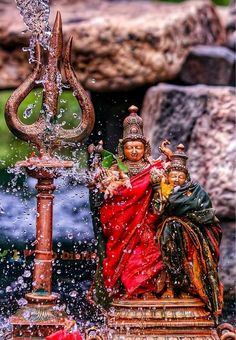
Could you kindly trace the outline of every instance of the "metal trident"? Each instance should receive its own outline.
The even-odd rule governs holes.
[[[6,105],[5,114],[7,124],[12,133],[21,139],[32,143],[38,148],[40,155],[50,154],[53,149],[72,142],[80,142],[90,134],[94,126],[95,116],[93,106],[88,95],[78,81],[71,65],[71,57],[72,37],[70,37],[66,47],[63,61],[65,76],[81,108],[82,113],[82,117],[79,125],[72,129],[65,129],[59,124],[55,123],[55,129],[50,138],[50,145],[46,147],[45,138],[45,134],[47,127],[48,118],[52,122],[57,115],[58,99],[60,91],[57,82],[57,78],[60,73],[60,69],[62,62],[62,50],[63,46],[62,29],[62,22],[60,12],[57,12],[49,45],[48,59],[47,64],[42,62],[42,50],[38,43],[35,48],[35,67],[33,71],[21,85],[13,92]],[[30,125],[26,125],[20,121],[18,114],[18,109],[21,103],[34,87],[36,82],[43,77],[45,78],[43,97],[43,109],[44,113],[39,115],[37,121]]]

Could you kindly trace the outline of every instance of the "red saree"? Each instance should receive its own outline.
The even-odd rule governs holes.
[[[149,209],[152,197],[152,189],[150,181],[150,171],[153,167],[162,168],[162,161],[157,162],[131,178],[132,188],[121,187],[116,196],[106,200],[101,208],[100,215],[104,233],[107,238],[106,251],[106,257],[103,263],[103,275],[106,288],[112,292],[118,282],[122,282],[125,289],[129,295],[139,293],[150,290],[154,287],[153,278],[163,269],[163,265],[159,246],[155,243],[156,228],[158,216],[150,214]]]

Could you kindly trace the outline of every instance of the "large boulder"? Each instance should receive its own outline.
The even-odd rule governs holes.
[[[152,87],[146,93],[142,110],[142,115],[144,122],[146,136],[150,139],[154,155],[158,156],[158,146],[160,141],[167,138],[172,142],[174,148],[179,142],[183,143],[186,147],[189,158],[189,168],[192,179],[199,181],[210,195],[217,212],[218,216],[228,219],[233,219],[235,214],[235,190],[236,186],[235,159],[236,142],[235,135],[235,114],[236,110],[235,89],[231,87],[211,87],[203,85],[189,86],[189,87],[160,84],[158,86]]]
[[[236,54],[228,48],[221,46],[205,46],[199,45],[192,48],[185,61],[182,67],[180,74],[180,80],[187,84],[201,84],[212,85],[235,86],[235,76]]]
[[[79,78],[87,89],[97,91],[125,90],[174,78],[178,73],[185,58],[190,48],[197,44],[222,44],[225,39],[225,31],[211,1],[201,0],[188,1],[180,4],[165,4],[156,2],[140,1],[135,2],[123,1],[119,2],[99,1],[61,1],[52,1],[51,18],[55,17],[55,11],[60,10],[62,14],[64,31],[67,40],[70,34],[74,35],[73,54],[73,62]],[[0,88],[17,87],[22,80],[22,73],[26,75],[29,68],[26,55],[23,62],[21,47],[27,44],[27,35],[22,35],[21,31],[25,28],[22,19],[13,1],[5,0],[0,3],[1,18],[0,25]]]

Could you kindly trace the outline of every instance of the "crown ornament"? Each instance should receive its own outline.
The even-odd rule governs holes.
[[[139,108],[133,105],[131,106],[130,106],[128,110],[130,114],[124,119],[123,126],[123,137],[122,142],[123,144],[130,140],[140,140],[146,143],[147,142],[145,136],[144,138],[143,129],[143,121],[141,117],[137,115],[138,109]]]
[[[175,152],[173,152],[170,164],[168,168],[168,171],[173,170],[182,171],[186,173],[188,173],[187,162],[188,157],[185,152],[185,147],[183,144],[179,144],[177,147]]]

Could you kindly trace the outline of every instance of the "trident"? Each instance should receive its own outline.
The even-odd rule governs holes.
[[[27,78],[13,93],[7,102],[5,112],[6,123],[14,135],[23,140],[31,143],[37,147],[39,156],[32,156],[26,160],[17,162],[15,166],[25,168],[28,174],[38,180],[36,186],[37,192],[36,242],[33,276],[33,285],[32,292],[25,295],[28,303],[25,307],[19,309],[11,319],[13,327],[13,336],[46,336],[51,333],[57,328],[63,328],[65,321],[65,315],[55,309],[55,303],[59,296],[52,292],[52,271],[53,253],[52,249],[53,191],[55,190],[54,179],[60,175],[59,170],[73,167],[73,162],[62,160],[55,156],[53,151],[63,146],[81,142],[90,135],[94,125],[95,117],[93,106],[88,95],[77,80],[71,64],[72,37],[70,37],[65,50],[64,59],[62,60],[63,41],[62,36],[62,22],[60,13],[58,11],[54,24],[50,41],[47,62],[43,62],[41,46],[37,43],[35,49],[35,67],[33,71]],[[56,120],[60,89],[58,85],[58,75],[61,76],[60,69],[63,63],[65,76],[80,106],[82,113],[82,117],[79,125],[71,130],[64,129]],[[45,81],[43,95],[42,111],[37,121],[30,125],[26,125],[21,122],[18,115],[18,108],[21,103],[34,87],[36,82],[43,78]]]

